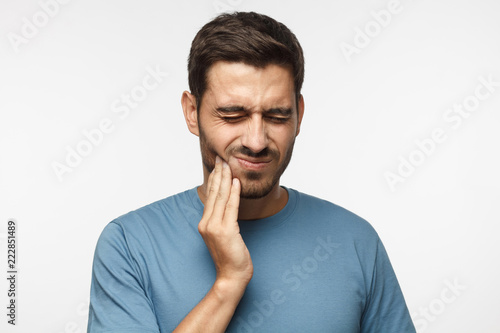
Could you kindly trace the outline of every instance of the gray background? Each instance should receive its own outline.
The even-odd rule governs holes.
[[[85,332],[93,251],[100,232],[109,221],[128,211],[202,183],[202,172],[197,138],[186,130],[179,98],[187,86],[186,61],[190,44],[198,29],[222,10],[252,10],[265,13],[285,23],[297,35],[306,53],[306,75],[303,91],[307,108],[292,160],[281,184],[330,200],[369,220],[379,233],[387,249],[419,332],[500,332],[499,301],[499,254],[498,235],[500,187],[498,147],[500,140],[500,86],[494,87],[466,118],[450,122],[444,118],[455,104],[472,103],[481,78],[500,82],[500,3],[494,0],[400,1],[260,1],[240,0],[194,1],[138,1],[52,0],[30,1],[0,0],[0,222],[0,246],[6,254],[6,223],[10,217],[18,221],[19,270],[17,327],[6,325],[5,309],[0,314],[1,332]],[[72,150],[86,140],[83,132],[97,128],[107,118],[113,127],[72,170],[58,177],[53,163],[65,164],[69,146]],[[123,94],[139,93],[148,67],[161,69],[169,75],[124,117],[113,111]],[[411,159],[418,165],[391,188],[385,176],[389,172],[397,174],[402,159]],[[428,140],[437,128],[447,137],[424,156],[415,141]],[[0,304],[7,304],[6,279],[0,281]],[[357,46],[357,52],[347,57],[342,48]],[[381,24],[382,13],[392,13]],[[6,271],[6,259],[1,261],[2,272]],[[363,40],[359,31],[371,34]]]

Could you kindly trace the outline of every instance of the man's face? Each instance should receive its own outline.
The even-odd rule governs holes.
[[[207,87],[199,114],[198,122],[202,160],[205,168],[210,172],[214,169],[216,155],[218,155],[230,165],[233,175],[241,181],[241,197],[251,199],[260,198],[270,193],[272,189],[279,185],[279,179],[290,161],[296,135],[299,131],[300,121],[302,117],[303,105],[301,100],[298,114],[293,81],[290,69],[276,65],[269,65],[264,68],[258,68],[241,63],[216,62],[210,69],[207,76]]]

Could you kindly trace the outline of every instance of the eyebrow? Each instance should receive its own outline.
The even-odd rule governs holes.
[[[292,113],[292,109],[290,108],[273,108],[263,111],[267,114],[279,115],[284,116],[290,116]]]
[[[218,107],[215,109],[219,112],[227,113],[236,112],[246,111],[246,109],[242,106],[227,106],[225,107]]]
[[[276,108],[272,108],[264,110],[263,113],[277,115],[285,116],[289,116],[293,113],[291,108],[282,107],[278,107]],[[242,112],[246,112],[247,110],[245,107],[241,106],[227,106],[223,107],[218,107],[215,109],[219,112],[223,113]]]

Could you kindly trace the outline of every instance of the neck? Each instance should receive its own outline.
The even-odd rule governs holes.
[[[240,220],[252,220],[265,218],[273,215],[277,213],[282,209],[283,209],[288,201],[288,195],[287,191],[279,186],[277,183],[269,194],[261,198],[257,199],[240,199],[240,202],[238,218]]]

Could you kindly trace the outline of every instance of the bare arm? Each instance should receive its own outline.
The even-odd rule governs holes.
[[[217,274],[215,283],[205,296],[191,311],[173,332],[224,332],[236,309],[253,274],[253,267],[249,252],[241,236],[237,220],[240,195],[240,183],[238,179],[233,179],[229,166],[217,156],[215,168],[208,178],[207,195],[203,216],[199,224],[198,229],[205,242],[214,262]]]

